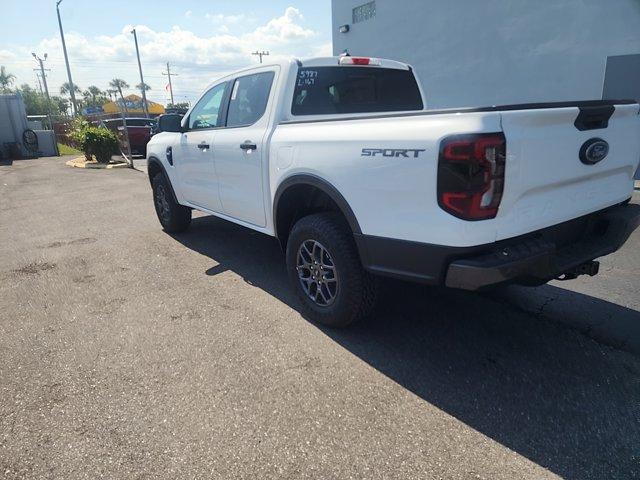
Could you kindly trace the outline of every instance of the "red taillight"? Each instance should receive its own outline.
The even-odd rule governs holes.
[[[370,61],[370,59],[369,58],[361,57],[352,57],[352,63],[355,65],[369,65]]]
[[[503,194],[505,166],[506,144],[503,133],[460,135],[445,138],[441,143],[438,172],[438,201],[441,208],[455,216],[467,220],[479,220],[495,218]]]

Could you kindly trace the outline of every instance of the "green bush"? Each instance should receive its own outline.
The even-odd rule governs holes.
[[[109,163],[113,154],[117,153],[118,149],[118,142],[115,133],[105,128],[89,127],[84,131],[86,148],[81,148],[84,152],[94,156],[99,163]]]
[[[84,118],[80,117],[76,117],[71,123],[68,133],[69,138],[73,147],[77,148],[84,151],[83,145],[85,141],[85,130],[91,126]]]
[[[80,117],[73,121],[70,132],[70,137],[77,147],[85,154],[85,158],[90,161],[93,155],[99,163],[108,163],[112,155],[118,152],[118,143],[116,134],[108,129],[91,126],[87,121]]]

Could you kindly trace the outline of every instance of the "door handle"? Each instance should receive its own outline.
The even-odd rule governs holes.
[[[257,149],[257,145],[248,140],[245,141],[245,142],[240,145],[240,148],[246,151],[251,150],[255,150]]]
[[[210,147],[210,145],[205,142],[201,142],[201,143],[197,145],[198,148],[203,150],[211,148]]]

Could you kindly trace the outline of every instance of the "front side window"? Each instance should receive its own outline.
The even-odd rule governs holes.
[[[226,83],[224,83],[214,87],[207,92],[195,106],[189,117],[189,130],[212,128],[220,126],[221,122],[219,115],[222,105]]]
[[[274,76],[274,72],[263,72],[239,78],[234,82],[228,109],[227,122],[227,127],[242,126],[252,125],[262,117],[266,108]]]
[[[419,110],[423,109],[422,97],[413,73],[409,70],[386,68],[350,66],[326,66],[300,69],[297,76],[292,107],[292,115],[344,114]]]

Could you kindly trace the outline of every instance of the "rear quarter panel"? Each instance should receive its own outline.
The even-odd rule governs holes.
[[[494,222],[469,222],[458,219],[441,210],[437,202],[437,170],[440,140],[447,136],[460,133],[501,132],[499,113],[494,112],[462,113],[458,113],[302,123],[283,123],[277,126],[271,140],[269,170],[271,200],[281,182],[291,176],[302,173],[313,174],[329,182],[343,195],[355,214],[363,234],[453,246],[469,246],[495,241],[496,227]],[[362,156],[362,148],[373,149],[424,149],[417,157]]]

